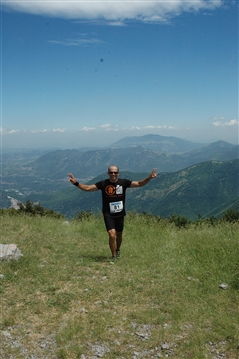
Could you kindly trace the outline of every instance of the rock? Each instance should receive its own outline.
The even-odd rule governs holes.
[[[7,331],[2,331],[3,336],[9,339],[13,338],[12,337],[11,333]]]
[[[135,336],[136,335],[143,340],[148,340],[148,333],[141,333],[135,332]]]
[[[17,260],[24,256],[23,255],[16,245],[14,244],[0,244],[0,260]]]
[[[226,290],[228,288],[228,284],[227,283],[223,283],[219,285],[219,288]]]
[[[17,210],[19,210],[20,206],[19,207],[19,203],[21,203],[20,201],[16,199],[9,196],[6,197],[10,200],[11,204],[9,208],[13,208]]]
[[[104,357],[106,353],[110,352],[109,348],[104,344],[101,344],[101,345],[97,343],[93,345],[94,344],[89,343],[88,344],[91,348],[92,352],[96,355],[97,359],[98,357],[102,358]]]
[[[87,315],[88,311],[83,307],[82,308],[81,307],[79,311],[81,312],[79,313],[86,313]]]
[[[164,350],[170,349],[169,348],[168,344],[164,342],[165,343],[161,344],[161,349]]]

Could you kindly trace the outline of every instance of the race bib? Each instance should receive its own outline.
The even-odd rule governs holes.
[[[121,201],[117,202],[113,202],[109,203],[110,208],[110,212],[113,213],[117,213],[122,211],[123,209],[123,202]]]

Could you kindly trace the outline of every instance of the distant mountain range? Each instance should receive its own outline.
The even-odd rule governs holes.
[[[114,144],[109,148],[90,150],[85,149],[73,150],[55,150],[41,155],[40,151],[29,152],[25,155],[16,156],[12,153],[2,157],[2,194],[0,202],[1,208],[10,206],[10,197],[23,201],[40,201],[42,205],[69,216],[74,216],[79,210],[94,210],[99,211],[101,207],[100,192],[90,193],[85,193],[74,188],[67,182],[67,173],[72,172],[79,181],[94,183],[102,178],[106,178],[107,167],[115,163],[121,170],[120,177],[135,179],[145,178],[153,168],[157,167],[158,177],[145,187],[127,192],[127,206],[128,210],[149,212],[156,215],[168,216],[173,214],[184,215],[192,219],[198,216],[218,215],[231,206],[238,204],[239,183],[238,170],[239,147],[224,141],[219,141],[206,145],[198,144],[172,137],[166,137],[155,135],[149,135],[138,137],[127,137]]]
[[[101,173],[105,173],[109,165],[116,164],[120,169],[120,171],[143,172],[151,171],[155,167],[160,172],[172,172],[180,170],[191,165],[206,161],[213,160],[226,161],[238,158],[239,147],[223,141],[219,141],[209,145],[205,145],[199,148],[191,150],[187,152],[179,154],[166,152],[154,151],[145,146],[132,146],[125,148],[111,148],[82,152],[78,150],[59,150],[48,153],[35,160],[31,165],[32,171],[50,179],[62,179],[66,177],[67,173],[71,172],[80,179],[88,179],[96,176]],[[176,145],[179,141],[173,137],[169,137],[170,141],[170,148],[183,148],[180,146]],[[149,135],[147,138],[148,143],[151,136],[152,136],[154,145],[156,143],[154,135]],[[163,146],[159,143],[159,149]],[[176,144],[173,147],[172,143]],[[141,136],[144,138],[147,136]]]
[[[231,207],[238,206],[239,196],[238,188],[239,182],[239,159],[236,160],[223,162],[219,161],[210,161],[191,166],[180,171],[172,173],[159,173],[157,178],[151,181],[144,187],[137,189],[127,189],[127,210],[130,211],[152,213],[152,214],[167,217],[174,214],[184,216],[190,219],[196,219],[200,214],[202,217],[219,216],[224,211]],[[100,191],[90,193],[84,192],[76,188],[69,183],[64,191],[48,194],[42,194],[41,197],[34,195],[27,197],[32,201],[41,200],[42,204],[48,208],[53,209],[70,217],[74,216],[80,211],[85,211],[89,210],[96,213],[101,211],[101,195]],[[121,177],[128,178],[133,180],[144,179],[149,173],[138,173],[122,172]],[[104,174],[91,180],[90,183],[94,183],[106,177]]]
[[[151,134],[141,136],[132,136],[126,137],[113,144],[110,145],[109,148],[114,149],[123,149],[130,147],[135,147],[142,146],[156,152],[167,153],[183,153],[205,146],[201,143],[196,143],[186,140],[171,136],[163,136]]]

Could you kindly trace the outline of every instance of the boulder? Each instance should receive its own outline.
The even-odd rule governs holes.
[[[14,244],[0,244],[0,260],[17,260],[24,256],[23,255],[16,245]]]

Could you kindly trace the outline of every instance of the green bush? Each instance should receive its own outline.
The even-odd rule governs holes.
[[[175,214],[173,215],[167,219],[169,223],[174,223],[175,226],[181,228],[181,227],[185,228],[185,227],[192,222],[189,220],[184,216],[179,216]]]
[[[226,222],[235,222],[239,221],[239,212],[238,208],[234,209],[235,208],[231,208],[229,209],[223,213],[222,220]]]
[[[90,220],[94,218],[96,216],[90,211],[80,211],[74,219],[80,221]]]
[[[34,203],[27,200],[25,204],[24,204],[20,202],[18,203],[19,209],[12,208],[6,209],[1,209],[0,215],[8,214],[11,216],[22,215],[22,214],[26,215],[35,216],[58,218],[64,218],[64,216],[63,215],[52,210],[46,209],[42,207],[40,202],[38,203]]]
[[[187,228],[190,224],[194,224],[199,225],[206,224],[214,226],[222,222],[228,222],[233,223],[239,221],[239,208],[230,208],[223,213],[221,218],[219,218],[212,216],[209,218],[204,218],[199,214],[197,219],[194,221],[189,220],[187,217],[179,215],[174,214],[165,219],[160,216],[155,216],[151,214],[144,212],[140,213],[136,213],[132,211],[128,213],[127,217],[130,219],[139,218],[141,219],[142,223],[149,225],[160,222],[161,224],[165,223],[169,223],[173,224],[178,228]],[[11,216],[19,215],[24,214],[32,216],[40,216],[56,218],[64,218],[64,215],[58,213],[53,210],[47,209],[42,206],[40,202],[38,203],[34,203],[27,200],[25,204],[18,202],[19,209],[10,208],[8,209],[0,208],[0,215],[4,215],[6,213]],[[87,221],[97,217],[94,213],[89,210],[87,211],[81,211],[73,218],[78,221]]]

